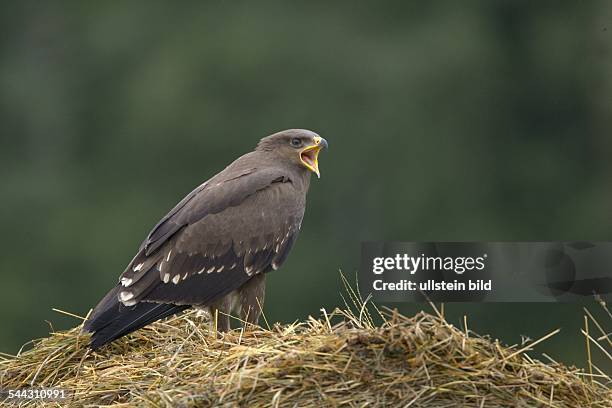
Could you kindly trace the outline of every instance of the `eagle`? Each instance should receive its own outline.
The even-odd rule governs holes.
[[[212,317],[217,330],[223,332],[230,329],[230,315],[239,317],[245,324],[257,324],[263,307],[266,274],[281,267],[295,242],[301,227],[312,172],[319,176],[318,153],[328,146],[327,141],[314,132],[303,129],[289,129],[261,138],[254,151],[245,154],[191,192],[154,226],[115,285],[94,308],[84,323],[83,330],[92,333],[90,347],[96,349],[151,323],[190,308],[194,308]]]

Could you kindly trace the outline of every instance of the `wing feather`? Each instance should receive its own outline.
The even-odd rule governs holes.
[[[205,187],[199,190],[177,210],[173,210],[151,233],[141,248],[140,252],[122,276],[122,282],[129,282],[118,295],[120,299],[127,299],[128,304],[144,301],[162,302],[178,304],[205,304],[240,287],[253,276],[278,268],[284,261],[299,231],[305,204],[305,195],[296,189],[291,180],[278,172],[269,170],[262,172],[253,171],[227,181]],[[133,269],[140,264],[147,265],[145,271]],[[224,209],[220,203],[225,203]]]

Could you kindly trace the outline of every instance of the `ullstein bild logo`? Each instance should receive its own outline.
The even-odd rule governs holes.
[[[376,302],[416,302],[429,300],[444,301],[497,302],[535,302],[576,301],[588,296],[599,295],[605,300],[612,300],[612,242],[492,242],[488,243],[470,242],[371,242],[363,243],[359,273],[359,287],[363,296],[371,295]]]
[[[416,257],[405,254],[395,254],[395,257],[377,257],[373,258],[372,273],[379,275],[391,270],[402,271],[413,275],[420,271],[446,271],[461,275],[467,271],[484,271],[487,254],[477,257],[456,257],[426,256],[422,254]],[[477,280],[470,280],[463,282],[456,279],[449,281],[445,280],[439,281],[432,279],[421,280],[417,282],[406,279],[390,282],[385,282],[381,278],[373,281],[372,288],[376,291],[441,291],[491,290],[491,281]]]

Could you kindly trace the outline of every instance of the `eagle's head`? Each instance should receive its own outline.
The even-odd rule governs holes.
[[[289,129],[271,135],[261,139],[256,149],[258,150],[270,152],[299,166],[315,173],[320,178],[320,174],[318,164],[318,155],[321,150],[328,147],[327,141],[314,132],[303,129]]]

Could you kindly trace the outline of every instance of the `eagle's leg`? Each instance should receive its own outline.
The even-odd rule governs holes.
[[[209,305],[210,322],[209,323],[210,327],[210,331],[214,331],[216,329],[217,332],[226,332],[230,330],[230,317],[232,306],[232,294],[229,294],[218,300]]]
[[[241,320],[245,322],[244,325],[251,324],[257,325],[263,307],[265,294],[265,274],[262,273],[255,276],[251,279],[239,289],[239,316]]]

